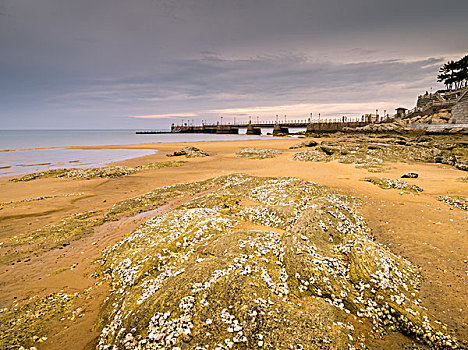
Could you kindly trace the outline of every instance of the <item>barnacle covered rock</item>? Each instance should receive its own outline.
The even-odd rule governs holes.
[[[209,154],[205,152],[198,148],[191,146],[186,146],[188,147],[183,147],[182,149],[175,151],[172,153],[165,155],[169,157],[177,156],[181,156],[185,155],[187,158],[204,157],[209,156]]]
[[[446,203],[454,207],[464,210],[468,210],[468,198],[460,196],[440,196],[439,195],[438,200]]]
[[[417,298],[419,280],[416,268],[409,262],[373,241],[364,219],[355,212],[357,200],[340,195],[322,185],[292,178],[259,178],[246,175],[229,175],[186,186],[193,191],[211,186],[214,190],[165,214],[151,219],[114,246],[106,250],[99,262],[98,274],[110,283],[111,293],[101,313],[100,322],[102,330],[97,349],[194,349],[267,348],[324,349],[364,348],[362,329],[355,327],[359,318],[374,328],[399,330],[430,346],[441,348],[455,348],[457,344],[444,327],[428,316]]]
[[[141,171],[155,169],[163,167],[179,166],[185,162],[182,161],[169,161],[165,162],[159,162],[142,165],[133,168],[121,166],[102,167],[92,168],[75,168],[53,169],[29,174],[16,178],[11,179],[12,182],[25,182],[41,178],[48,177],[67,178],[76,180],[81,179],[108,178],[114,178],[134,174]]]
[[[236,156],[242,158],[262,159],[267,158],[272,158],[276,156],[277,155],[282,153],[282,151],[278,150],[270,149],[266,149],[251,147],[249,148],[243,148],[240,150],[236,152]]]
[[[305,140],[307,141],[303,141],[289,147],[291,149],[295,149],[309,147],[314,147],[318,145],[318,143],[314,140]]]
[[[381,178],[373,177],[363,178],[363,181],[369,182],[374,184],[378,186],[383,189],[397,189],[402,191],[416,193],[424,191],[421,187],[414,185],[408,183],[402,180],[398,179]]]
[[[304,161],[331,161],[336,160],[342,163],[354,163],[356,167],[369,169],[371,171],[381,171],[383,162],[422,162],[447,164],[455,167],[461,170],[468,170],[468,148],[462,135],[460,140],[446,139],[441,136],[430,138],[422,136],[411,141],[402,139],[393,135],[379,142],[372,141],[364,138],[342,139],[335,141],[326,141],[321,143],[320,147],[304,150],[297,153],[293,156],[293,160]]]

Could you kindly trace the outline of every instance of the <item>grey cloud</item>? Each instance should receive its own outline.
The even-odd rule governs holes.
[[[67,126],[76,125],[77,118],[91,127],[110,120],[124,127],[123,117],[128,115],[177,113],[250,106],[317,102],[332,104],[336,101],[372,101],[383,100],[408,103],[421,90],[433,85],[438,66],[448,56],[464,53],[468,44],[466,15],[468,11],[468,2],[460,0],[437,1],[433,0],[392,1],[342,0],[196,0],[87,0],[73,1],[51,0],[0,0],[0,32],[0,127],[13,127],[18,120],[31,127],[40,124],[37,119],[42,118],[44,124]]]
[[[162,113],[168,113],[175,108],[171,105],[165,105],[169,101],[176,102],[178,108],[201,110],[208,100],[213,108],[254,106],[259,103],[267,104],[273,101],[277,104],[298,103],[323,103],[335,98],[349,102],[353,101],[362,102],[383,97],[380,91],[388,92],[384,86],[393,86],[405,83],[409,80],[416,82],[428,77],[433,77],[442,59],[429,59],[411,62],[404,62],[396,60],[343,64],[310,62],[304,57],[259,58],[248,60],[231,60],[210,57],[200,60],[181,60],[166,64],[160,74],[105,83],[99,82],[85,91],[55,96],[56,103],[72,103],[77,100],[91,102],[98,99],[107,104],[121,103],[131,105],[138,103],[144,103]],[[360,94],[362,90],[370,90],[364,95]],[[397,97],[400,92],[396,91]]]

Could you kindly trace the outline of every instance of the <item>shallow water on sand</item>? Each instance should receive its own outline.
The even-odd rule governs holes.
[[[56,168],[87,167],[103,166],[108,163],[153,154],[156,150],[132,149],[103,149],[97,150],[52,148],[55,147],[86,146],[117,145],[180,142],[216,141],[221,141],[255,139],[271,137],[264,135],[259,136],[249,135],[183,134],[136,134],[136,130],[125,130],[0,130],[0,176],[27,173]],[[264,130],[265,133],[272,130]]]
[[[42,149],[38,150],[33,150],[2,152],[0,154],[0,176],[10,175],[34,172],[48,169],[90,167],[104,166],[108,163],[147,155],[154,154],[156,150],[122,149],[101,149],[97,150],[91,149]]]

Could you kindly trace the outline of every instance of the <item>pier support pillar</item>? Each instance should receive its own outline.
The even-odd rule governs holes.
[[[259,127],[255,127],[251,124],[249,124],[247,128],[246,133],[248,135],[261,135],[261,128]]]
[[[290,134],[289,133],[289,129],[286,127],[278,125],[280,124],[275,124],[273,130],[273,136],[277,136]]]

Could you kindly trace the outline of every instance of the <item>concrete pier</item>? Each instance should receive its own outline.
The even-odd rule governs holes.
[[[273,129],[273,135],[289,134],[290,128],[301,129],[308,133],[333,132],[339,131],[346,127],[354,128],[355,127],[361,127],[371,123],[370,121],[359,121],[353,122],[331,121],[323,122],[317,121],[313,122],[305,121],[292,121],[294,122],[258,123],[232,124],[214,124],[192,125],[171,125],[171,133],[205,133],[228,134],[238,134],[240,129],[246,129],[246,134],[251,135],[261,135],[262,128],[265,129]]]

